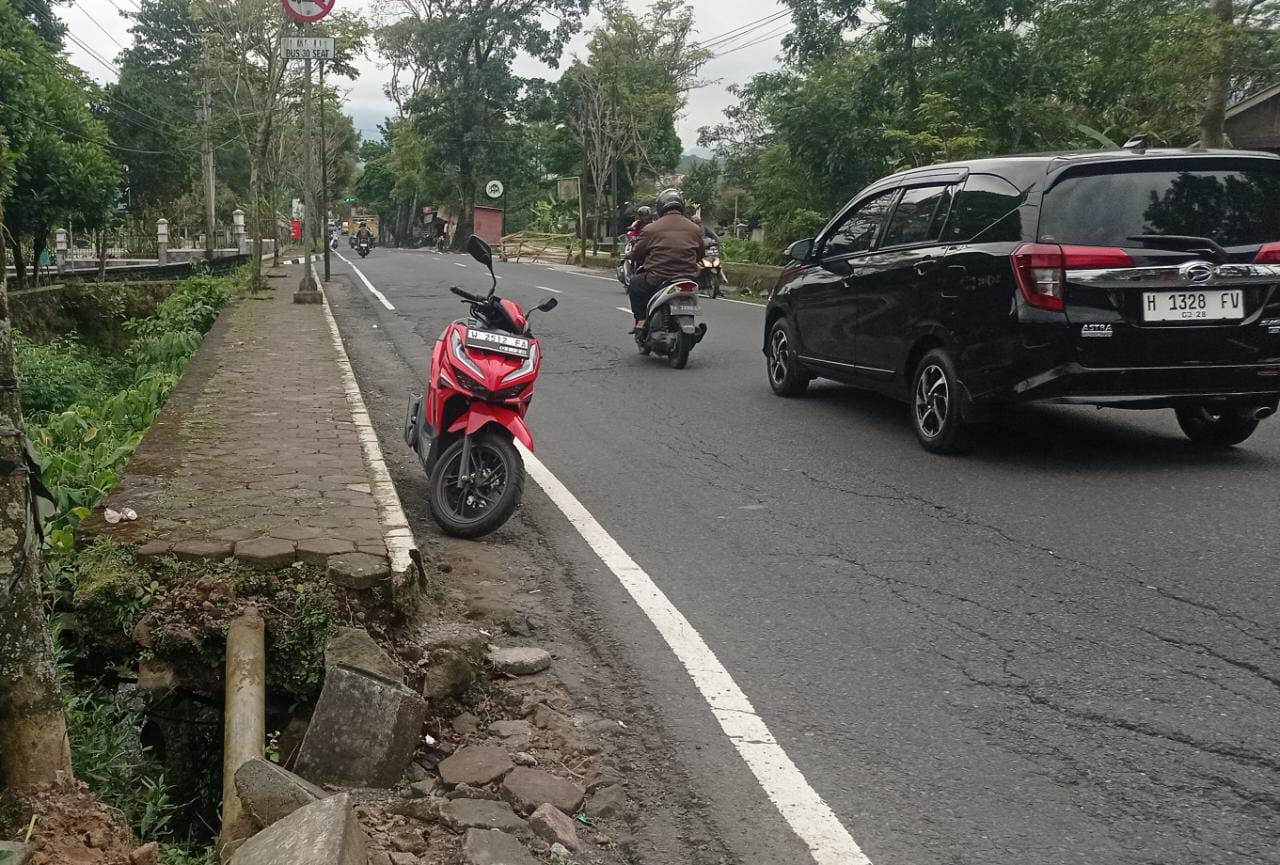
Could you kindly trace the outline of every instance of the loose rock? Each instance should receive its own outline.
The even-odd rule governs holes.
[[[545,670],[551,666],[552,660],[550,654],[545,650],[534,647],[517,647],[507,648],[491,647],[486,656],[488,661],[497,673],[503,675],[531,675]]]
[[[432,778],[421,780],[410,784],[410,790],[415,798],[423,798],[433,795],[439,788],[439,783],[438,779]]]
[[[531,754],[523,751],[515,753],[511,758],[516,765],[529,767],[537,765],[537,759]]]
[[[617,783],[597,789],[586,802],[585,811],[590,817],[607,820],[613,819],[621,815],[625,810],[627,803],[625,791]]]
[[[351,552],[329,557],[327,564],[327,575],[331,581],[345,588],[356,590],[368,590],[380,587],[390,579],[390,570],[386,558],[360,552]]]
[[[459,735],[469,735],[478,732],[480,724],[479,719],[473,714],[469,712],[463,712],[451,719],[451,726]]]
[[[479,799],[458,799],[444,804],[439,811],[440,818],[448,826],[458,832],[473,828],[501,830],[518,834],[527,831],[528,827],[512,810],[506,803]]]
[[[403,686],[341,665],[327,669],[324,687],[301,747],[296,772],[314,783],[353,787],[392,787],[397,783],[415,752],[427,707],[422,697]]]
[[[579,846],[574,819],[549,804],[543,804],[536,809],[529,820],[529,825],[533,832],[552,844],[558,843],[571,850],[576,850]]]
[[[453,787],[462,784],[478,787],[492,783],[501,779],[514,768],[506,752],[499,748],[484,746],[471,746],[462,748],[439,764],[438,770],[442,779],[446,786]]]
[[[301,808],[244,842],[230,859],[229,865],[367,865],[367,839],[350,805],[350,795],[344,793],[321,800]]]
[[[540,804],[548,803],[567,814],[574,814],[582,804],[585,797],[585,791],[580,785],[538,769],[520,767],[514,769],[503,781],[501,788],[502,797],[520,813],[532,813]]]
[[[237,793],[248,811],[260,827],[264,828],[291,814],[299,808],[327,797],[327,793],[304,779],[262,758],[252,758],[237,769],[234,778]]]
[[[13,865],[28,865],[35,849],[25,844],[10,842],[0,842],[0,854],[8,855],[9,859],[0,859],[7,865],[12,861]]]
[[[537,865],[536,861],[516,838],[498,830],[468,829],[463,844],[463,861],[469,865]]]
[[[401,668],[382,650],[364,628],[339,627],[327,642],[325,648],[325,664],[326,668],[340,664],[399,683],[403,683],[403,674]]]
[[[139,847],[130,853],[129,860],[130,865],[158,865],[159,848],[158,843],[153,841]],[[0,852],[4,848],[0,846]]]
[[[473,684],[475,672],[465,652],[453,649],[435,649],[429,653],[423,687],[423,695],[429,698],[438,699],[460,696]]]
[[[496,801],[500,799],[497,793],[485,787],[476,787],[466,784],[460,784],[452,790],[445,794],[447,800],[452,800],[463,799]]]
[[[411,853],[397,851],[389,854],[389,862],[393,865],[419,865],[420,860],[417,856]]]
[[[514,720],[501,720],[495,721],[489,725],[488,732],[505,740],[507,747],[517,749],[523,749],[528,745],[532,732],[532,726],[528,721],[521,719]]]

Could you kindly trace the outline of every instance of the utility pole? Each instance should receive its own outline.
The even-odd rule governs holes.
[[[315,209],[316,205],[313,182],[314,133],[312,113],[312,60],[308,56],[305,60],[304,113],[304,227],[303,235],[308,256],[311,252],[311,243],[315,236]],[[311,270],[308,265],[303,283],[310,292],[316,290],[311,274]]]
[[[577,177],[578,185],[579,218],[580,238],[580,266],[586,267],[586,229],[583,190],[582,176]]]
[[[205,198],[205,232],[206,236],[205,247],[206,259],[211,262],[214,258],[216,213],[215,208],[215,166],[211,138],[212,105],[210,80],[208,76],[209,61],[207,41],[204,46],[204,75],[202,81],[201,104],[201,120],[202,126],[201,159]]]
[[[330,265],[330,247],[327,216],[329,200],[327,177],[328,149],[325,128],[324,89],[324,59],[318,60],[319,70],[320,104],[319,108],[321,179],[321,199],[320,203],[321,221],[321,237],[323,245],[324,279],[326,283],[331,280]]]

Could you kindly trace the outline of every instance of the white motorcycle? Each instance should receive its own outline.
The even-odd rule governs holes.
[[[693,279],[678,279],[665,284],[648,303],[645,327],[634,336],[641,355],[653,353],[666,356],[671,367],[675,369],[686,368],[692,348],[702,340],[707,331],[707,325],[697,320],[702,315],[698,302],[698,282]]]

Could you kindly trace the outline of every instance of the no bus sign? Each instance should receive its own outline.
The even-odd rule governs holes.
[[[303,23],[313,23],[320,20],[329,14],[332,10],[336,0],[282,0],[285,11],[290,18]]]

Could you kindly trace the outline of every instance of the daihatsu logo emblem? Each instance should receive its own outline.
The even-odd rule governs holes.
[[[1216,270],[1213,265],[1203,262],[1193,262],[1183,267],[1182,271],[1185,279],[1192,284],[1203,284],[1208,282],[1214,277]]]

